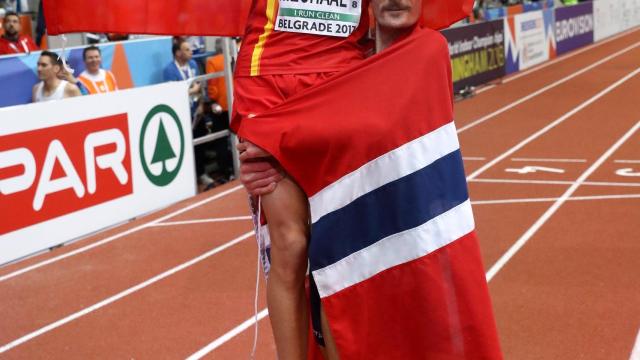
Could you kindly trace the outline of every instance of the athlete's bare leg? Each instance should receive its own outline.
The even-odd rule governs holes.
[[[307,303],[304,285],[307,267],[307,252],[309,237],[309,215],[308,200],[301,188],[290,178],[283,178],[281,169],[272,160],[266,151],[249,142],[245,142],[238,145],[242,162],[240,180],[251,195],[262,196],[262,206],[268,221],[271,241],[271,269],[267,287],[267,297],[272,327],[280,360],[293,359],[306,359],[309,325]],[[321,311],[321,322],[326,347],[323,352],[326,360],[335,360],[339,359],[336,347],[323,311]]]
[[[309,213],[307,197],[294,181],[289,178],[285,178],[279,182],[274,191],[269,194],[262,196],[262,205],[267,219],[271,241],[271,266],[267,286],[267,298],[270,317],[279,360],[299,360],[306,359],[309,324],[307,303],[305,289],[305,280],[307,268],[307,252],[309,233]]]

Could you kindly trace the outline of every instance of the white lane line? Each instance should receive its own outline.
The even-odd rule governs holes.
[[[511,103],[491,113],[471,122],[468,124],[458,129],[458,133],[461,133],[480,124],[513,108],[543,93],[568,81],[591,70],[596,67],[612,59],[640,46],[640,42],[636,42],[636,43],[602,59],[588,66],[561,79]]]
[[[538,71],[552,65],[569,59],[575,56],[610,42],[639,30],[640,30],[640,27],[636,27],[598,42],[589,45],[580,49],[546,62],[541,65],[517,73],[512,76],[506,77],[502,79],[502,83],[508,83],[522,77]],[[476,95],[496,87],[496,85],[490,85],[477,90]]]
[[[552,202],[556,201],[561,198],[555,197],[549,198],[529,198],[511,199],[489,200],[480,200],[471,202],[473,206],[480,205],[508,204],[532,203],[539,202]],[[640,194],[625,194],[621,195],[609,195],[587,196],[576,196],[565,199],[568,201],[585,201],[602,200],[625,199],[636,199],[640,198]]]
[[[254,316],[251,317],[238,326],[226,333],[195,353],[189,356],[186,360],[196,360],[200,359],[212,351],[216,349],[256,323],[256,320]],[[262,319],[268,315],[268,309],[265,308],[258,313],[258,321],[262,320]]]
[[[66,324],[81,317],[95,311],[127,296],[157,282],[187,268],[212,256],[237,244],[253,235],[253,230],[240,236],[197,257],[164,272],[139,284],[129,288],[117,294],[81,310],[55,322],[41,328],[0,347],[0,354],[26,342]]]
[[[640,160],[614,160],[614,163],[629,164],[640,164]]]
[[[549,162],[570,163],[585,163],[588,161],[585,159],[570,159],[548,158],[511,158],[512,161],[517,162]]]
[[[181,225],[201,224],[206,223],[227,222],[232,221],[237,221],[250,220],[253,218],[250,216],[240,216],[236,217],[227,217],[217,218],[201,219],[181,221],[169,222],[164,222],[151,224],[146,227],[176,226]]]
[[[594,173],[608,158],[632,136],[640,127],[640,120],[628,131],[612,146],[595,161],[576,181],[573,185],[568,188],[560,198],[553,203],[545,212],[513,245],[489,270],[486,274],[488,283],[531,238],[556,212],[590,175]]]
[[[636,338],[636,341],[631,353],[630,358],[630,360],[640,360],[640,330]]]
[[[558,181],[536,180],[529,180],[507,179],[488,179],[490,178],[479,179],[469,179],[468,182],[477,183],[502,183],[525,184],[555,185],[571,185],[575,183],[574,181]],[[586,186],[603,186],[636,187],[640,187],[640,183],[626,182],[604,182],[590,181],[586,181],[581,185]]]
[[[149,226],[163,221],[186,212],[232,193],[243,188],[239,185],[193,204],[154,220],[125,231],[114,235],[99,241],[72,251],[29,266],[11,273],[1,276],[0,277],[0,282],[2,282],[15,277],[42,267],[84,252],[108,243],[141,230]]]
[[[487,159],[484,157],[463,157],[463,160],[470,161],[483,161]]]
[[[640,73],[640,67],[639,67],[616,82],[589,99],[538,131],[491,161],[485,164],[466,178],[469,179],[473,179],[504,159],[509,157],[514,153],[546,133],[588,106],[595,102],[627,81]]]

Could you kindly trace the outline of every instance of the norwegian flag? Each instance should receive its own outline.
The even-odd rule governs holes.
[[[265,113],[243,121],[239,134],[273,154],[309,196],[312,229],[309,252],[310,269],[342,359],[502,359],[476,234],[459,145],[453,118],[451,70],[446,39],[433,30],[421,29],[399,43],[319,85],[301,93]]]

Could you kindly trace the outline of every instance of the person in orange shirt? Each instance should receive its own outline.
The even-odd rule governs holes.
[[[20,34],[22,28],[19,15],[14,12],[7,12],[3,20],[4,35],[0,36],[0,55],[16,54],[25,53],[29,53],[38,49],[30,36]]]
[[[228,104],[226,84],[224,77],[217,78],[208,80],[207,89],[209,99],[215,101],[221,108],[223,112],[228,112]],[[224,54],[219,54],[208,58],[206,64],[206,73],[209,74],[224,71]]]
[[[87,90],[90,95],[115,91],[118,90],[116,79],[112,72],[101,68],[102,65],[101,52],[99,48],[95,46],[89,46],[83,50],[83,59],[85,64],[86,70],[81,73],[78,79]]]

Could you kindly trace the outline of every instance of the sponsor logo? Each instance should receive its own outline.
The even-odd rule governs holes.
[[[556,22],[556,41],[560,42],[574,37],[593,32],[594,28],[594,22],[593,15],[589,14],[573,18],[562,20]]]
[[[530,31],[536,29],[542,29],[543,27],[543,20],[541,19],[534,19],[530,20],[524,21],[521,24],[521,31],[526,32],[526,31]]]
[[[184,132],[178,116],[172,108],[163,104],[154,107],[147,115],[143,123],[140,136],[140,154],[141,164],[145,174],[150,182],[157,186],[165,186],[169,184],[176,178],[180,171],[184,159],[185,149],[185,141]]]
[[[132,193],[132,176],[128,127],[128,119],[126,113],[10,135],[0,137],[0,209],[7,209],[0,218],[0,235],[5,233],[94,206]]]

